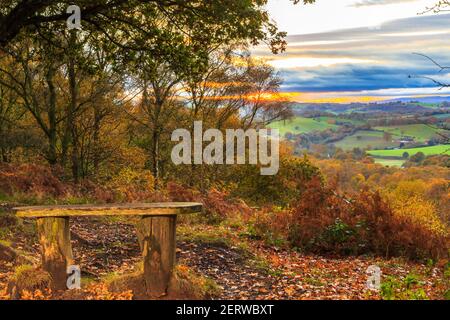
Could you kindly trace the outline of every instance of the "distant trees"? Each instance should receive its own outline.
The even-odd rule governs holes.
[[[422,163],[425,159],[425,154],[423,152],[419,152],[415,154],[410,157],[410,161],[413,162],[418,163]]]
[[[354,157],[354,159],[361,159],[365,156],[365,152],[359,148],[353,148],[353,152],[352,150]]]
[[[383,140],[387,142],[391,142],[392,140],[392,134],[386,131],[384,131],[383,134]]]

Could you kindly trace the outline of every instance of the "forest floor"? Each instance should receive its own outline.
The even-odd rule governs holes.
[[[444,266],[414,263],[399,258],[393,259],[384,259],[365,256],[361,257],[338,257],[304,254],[288,249],[268,245],[262,241],[253,239],[247,235],[242,227],[226,223],[214,226],[204,224],[181,221],[177,229],[177,263],[214,282],[216,289],[212,298],[217,299],[373,299],[390,298],[413,299],[443,299],[448,287],[448,278],[444,274]],[[140,253],[133,222],[115,218],[76,218],[71,223],[72,242],[75,260],[81,266],[83,286],[89,283],[100,283],[109,277],[133,272],[140,261]],[[34,224],[33,220],[24,220],[20,228],[15,230],[10,242],[10,246],[24,255],[29,263],[39,266],[39,247],[33,228]],[[373,265],[380,266],[384,286],[383,293],[369,290],[366,284],[368,278],[367,269]],[[0,260],[0,292],[5,291],[9,279],[13,276],[16,265]]]

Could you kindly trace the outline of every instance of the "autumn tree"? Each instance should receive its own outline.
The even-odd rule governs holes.
[[[137,126],[138,137],[134,137],[137,144],[147,150],[149,157],[149,165],[154,177],[158,180],[162,174],[161,170],[161,166],[168,161],[169,151],[165,149],[169,146],[171,130],[174,130],[174,122],[180,122],[182,115],[183,104],[179,99],[181,77],[174,72],[166,62],[154,59],[143,53],[133,67],[131,73],[133,80],[133,87],[140,92],[140,99],[127,114]]]
[[[212,57],[209,66],[209,71],[204,73],[200,81],[188,81],[186,84],[189,100],[192,105],[192,118],[201,120],[214,119],[213,126],[220,129],[231,117],[238,115],[239,126],[244,129],[255,126],[262,128],[274,121],[289,118],[291,114],[291,103],[280,92],[282,81],[274,68],[262,61],[254,59],[247,53],[239,53],[231,48],[226,48]]]

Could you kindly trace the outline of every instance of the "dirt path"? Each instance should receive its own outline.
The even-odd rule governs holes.
[[[190,267],[198,273],[212,279],[222,288],[222,292],[218,299],[241,299],[245,298],[252,299],[263,298],[277,286],[278,279],[260,267],[256,266],[254,261],[248,258],[242,250],[214,244],[181,241],[177,243],[177,262]],[[84,218],[75,220],[71,223],[74,257],[79,263],[84,275],[95,278],[106,275],[111,272],[122,273],[129,272],[140,260],[139,248],[134,226],[122,222],[106,223]],[[283,298],[288,298],[284,293]]]

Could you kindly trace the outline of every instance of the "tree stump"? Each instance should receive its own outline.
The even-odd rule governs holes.
[[[166,295],[170,279],[171,279],[176,259],[176,215],[165,216],[143,217],[137,225],[137,233],[143,258],[143,271],[147,294],[151,297],[160,297]]]
[[[37,219],[37,227],[39,240],[42,250],[42,268],[51,275],[52,281],[52,290],[63,290],[67,289],[67,266],[72,265],[73,261],[72,249],[70,239],[69,217],[46,217]]]

